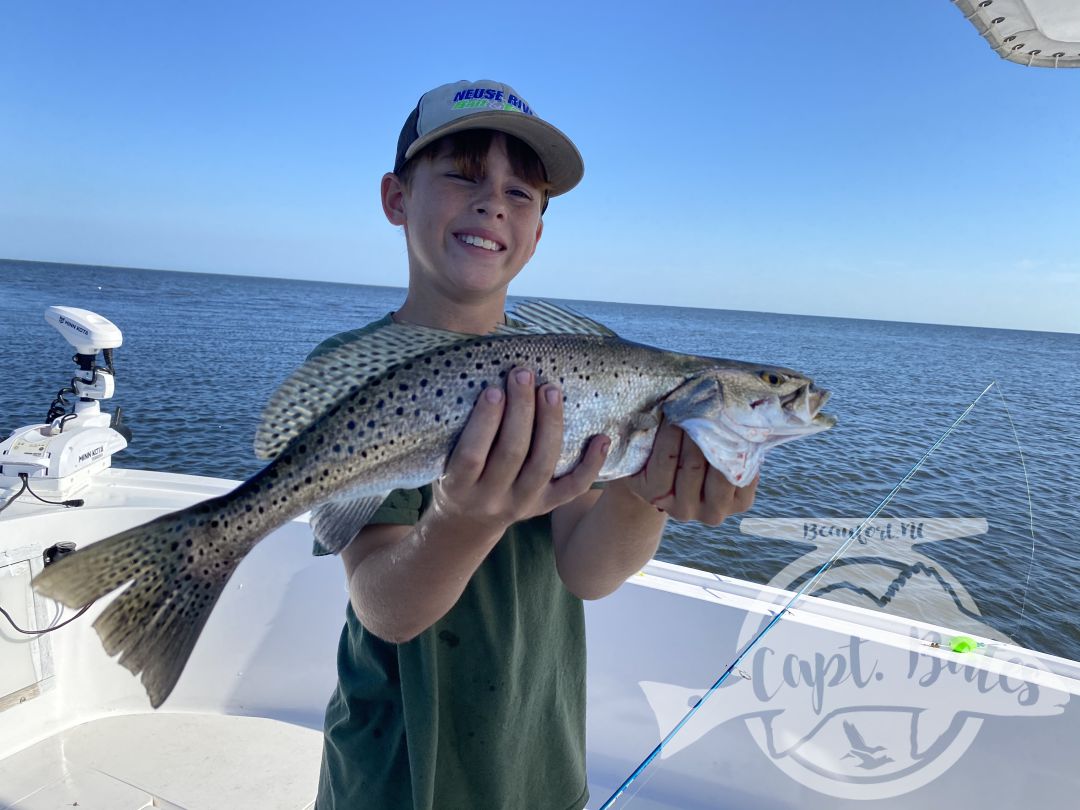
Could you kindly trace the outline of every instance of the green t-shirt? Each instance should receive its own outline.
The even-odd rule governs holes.
[[[565,589],[556,571],[549,514],[512,525],[474,574],[456,605],[442,618],[412,641],[395,646],[366,631],[348,604],[337,658],[339,682],[326,711],[323,756],[316,810],[500,810],[506,808],[581,810],[588,800],[585,760],[585,636],[583,603]],[[369,522],[413,525],[430,503],[430,485],[417,490],[395,490]],[[389,315],[363,328],[328,339],[311,354],[317,354],[390,322]]]

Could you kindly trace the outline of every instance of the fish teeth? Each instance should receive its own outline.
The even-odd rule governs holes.
[[[467,244],[483,248],[492,251],[497,251],[502,248],[498,243],[491,240],[482,238],[471,234],[461,234],[456,238]]]

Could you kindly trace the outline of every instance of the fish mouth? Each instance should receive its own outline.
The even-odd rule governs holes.
[[[829,414],[821,413],[821,409],[829,399],[831,395],[830,391],[818,388],[814,383],[808,382],[794,391],[779,398],[779,403],[783,412],[791,423],[822,428],[830,427],[835,424],[835,417]]]

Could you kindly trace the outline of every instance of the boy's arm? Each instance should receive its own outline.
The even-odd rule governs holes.
[[[708,525],[717,525],[730,515],[747,510],[752,506],[758,483],[758,477],[745,487],[735,487],[718,471],[708,464],[699,448],[679,428],[662,421],[651,454],[644,468],[636,475],[614,481],[601,491],[591,491],[553,512],[553,539],[560,576],[569,590],[582,599],[596,599],[610,594],[651,559],[657,550],[668,514],[680,521],[695,520]]]
[[[585,494],[600,471],[609,442],[602,438],[593,439],[583,460],[574,470],[555,481],[552,477],[562,444],[562,397],[556,386],[546,384],[536,391],[531,372],[519,370],[509,376],[506,392],[489,387],[480,397],[448,463],[446,472],[432,487],[432,502],[415,526],[377,525],[364,528],[342,553],[352,605],[363,626],[381,638],[398,644],[410,640],[433,624],[454,606],[474,572],[511,524],[550,511]]]

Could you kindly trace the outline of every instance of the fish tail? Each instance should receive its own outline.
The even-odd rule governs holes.
[[[238,519],[230,531],[228,513],[222,509],[232,498],[227,496],[203,502],[117,534],[83,548],[44,569],[32,582],[38,592],[73,608],[81,607],[129,584],[93,623],[109,656],[120,654],[119,662],[140,678],[154,708],[158,708],[172,691],[213,608],[240,561],[262,535]]]

